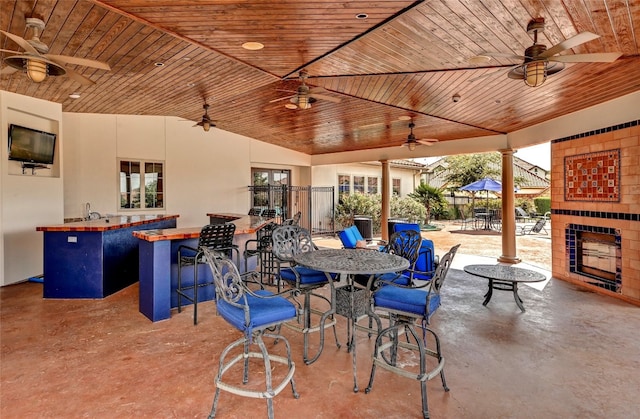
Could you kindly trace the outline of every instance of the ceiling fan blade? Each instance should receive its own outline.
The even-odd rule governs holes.
[[[590,32],[582,32],[570,38],[555,45],[549,49],[538,55],[539,58],[549,58],[565,50],[570,49],[587,42],[596,39],[601,36],[594,34]]]
[[[21,37],[2,30],[0,30],[0,33],[4,34],[7,37],[12,40],[27,52],[38,55],[40,55],[40,53],[30,44],[25,39]]]
[[[314,94],[310,93],[309,96],[310,97],[315,99],[324,100],[336,103],[340,103],[342,99],[320,94]]]
[[[581,54],[555,56],[548,59],[549,61],[566,62],[570,63],[583,62],[612,62],[618,59],[623,53],[617,52],[611,53],[603,53]]]
[[[18,55],[22,54],[22,52],[11,50],[4,49],[0,49],[0,52],[5,52],[13,54]]]
[[[84,76],[70,69],[66,68],[64,68],[68,77],[77,82],[84,85],[93,85],[96,83],[95,82]]]
[[[269,101],[269,103],[272,103],[277,102],[283,100],[289,99],[296,96],[295,94],[289,96],[283,97]]]
[[[53,61],[58,62],[65,64],[69,64],[78,65],[100,69],[110,71],[111,67],[106,63],[94,60],[76,57],[66,56],[62,55],[46,54],[44,56]]]
[[[504,71],[508,72],[515,68],[516,68],[522,65],[523,64],[518,64],[508,68],[501,68],[495,71],[488,72],[477,76],[467,80],[468,82],[472,82],[476,81],[485,77],[491,76],[500,72]]]
[[[504,58],[508,58],[516,60],[523,60],[527,57],[509,53],[491,52],[482,52],[478,55],[480,56],[497,57]]]
[[[438,142],[440,140],[434,139],[418,139],[417,142],[423,145],[430,146],[431,146]]]
[[[13,67],[6,65],[8,66],[6,66],[0,70],[0,75],[10,75],[15,73],[19,71],[19,70]]]

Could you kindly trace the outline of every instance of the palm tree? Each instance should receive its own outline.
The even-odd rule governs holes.
[[[443,206],[445,201],[443,192],[439,189],[422,182],[413,192],[407,195],[424,205],[426,213],[425,225],[430,225],[431,210]]]

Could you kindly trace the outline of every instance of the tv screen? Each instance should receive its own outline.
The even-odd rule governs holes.
[[[9,128],[9,134],[8,138],[9,144],[9,159],[24,162],[42,164],[53,164],[56,139],[56,134],[46,132],[11,124]]]

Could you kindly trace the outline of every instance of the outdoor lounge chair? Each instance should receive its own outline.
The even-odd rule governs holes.
[[[533,219],[531,215],[526,212],[522,207],[515,207],[515,212],[516,222],[529,222]]]
[[[544,217],[539,219],[533,224],[529,223],[520,225],[516,224],[516,231],[518,234],[525,235],[536,233],[537,234],[544,230],[545,235],[549,233],[545,228],[546,221],[548,220]]]

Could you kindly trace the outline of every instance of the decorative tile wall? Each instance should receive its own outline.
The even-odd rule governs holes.
[[[620,190],[619,186],[620,182],[620,149],[616,149],[565,157],[565,200],[570,201],[605,201],[620,202]]]
[[[640,306],[640,120],[634,120],[617,125],[584,132],[551,141],[552,172],[551,200],[552,272],[553,278],[567,281]],[[620,265],[616,267],[616,276],[612,287],[604,287],[576,271],[574,241],[571,231],[567,235],[567,229],[594,232],[615,232],[616,242],[620,247]],[[600,192],[594,182],[605,181],[608,189],[610,179],[617,183],[617,192],[604,189],[604,183]],[[582,177],[582,168],[587,170],[584,179],[569,179],[568,170],[579,170]],[[612,169],[607,168],[606,160],[614,164],[616,157],[618,162]],[[578,185],[590,181],[582,191]],[[603,164],[597,164],[601,158]]]

